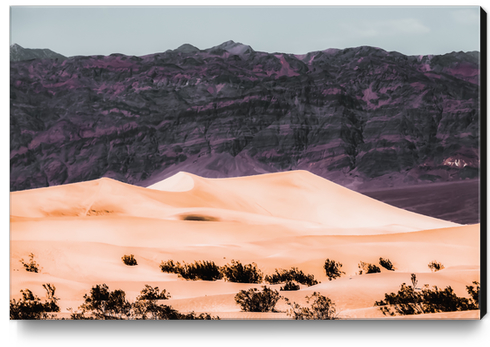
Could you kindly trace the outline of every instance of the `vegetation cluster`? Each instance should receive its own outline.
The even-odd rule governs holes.
[[[161,263],[160,267],[162,272],[172,273],[176,273],[181,277],[187,280],[199,280],[212,281],[217,280],[222,278],[222,273],[219,266],[217,266],[214,262],[210,261],[197,261],[193,263],[188,264],[184,262],[182,264],[178,262],[174,263],[173,260],[169,260]]]
[[[303,284],[308,286],[312,286],[320,283],[315,279],[313,275],[307,275],[297,268],[293,267],[289,270],[279,269],[275,269],[275,273],[271,275],[266,275],[264,279],[266,283],[273,284],[286,283],[294,281],[298,283]]]
[[[441,289],[436,286],[432,289],[425,285],[422,289],[417,289],[415,286],[417,282],[415,274],[412,274],[412,286],[403,283],[397,293],[385,294],[385,299],[380,301],[375,301],[375,306],[379,306],[384,315],[388,315],[392,316],[399,315],[411,315],[429,313],[474,310],[479,308],[479,301],[480,287],[479,282],[474,281],[472,285],[466,287],[467,291],[470,295],[470,298],[458,297],[449,285],[445,289]]]

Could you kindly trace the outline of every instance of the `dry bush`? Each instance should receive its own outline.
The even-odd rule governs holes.
[[[319,283],[319,282],[315,280],[313,275],[307,275],[297,268],[292,267],[290,270],[276,269],[274,274],[270,275],[266,275],[264,281],[270,284],[276,284],[288,282],[293,281],[309,286],[315,285]]]
[[[367,263],[361,261],[358,265],[359,271],[359,275],[365,274],[376,273],[380,273],[381,271],[379,267],[373,264]]]
[[[255,263],[243,265],[238,261],[232,260],[231,265],[226,265],[221,268],[221,272],[224,278],[230,282],[245,283],[261,283],[263,276],[262,272],[258,269]]]
[[[281,290],[279,291],[295,291],[300,289],[300,286],[297,284],[291,281],[287,281],[285,285],[279,289]]]
[[[164,290],[160,291],[158,287],[154,288],[148,285],[141,291],[135,302],[131,302],[126,299],[124,291],[119,289],[111,292],[106,284],[92,286],[90,293],[84,295],[85,302],[79,308],[82,312],[76,312],[71,315],[71,319],[78,320],[204,320],[219,319],[219,317],[213,317],[207,313],[203,313],[198,315],[193,312],[185,314],[181,313],[167,305],[160,304],[159,301],[169,299],[171,295]]]
[[[325,271],[326,275],[330,281],[339,277],[343,274],[345,274],[346,273],[340,270],[341,266],[343,265],[339,262],[333,261],[335,260],[326,259],[324,266]]]
[[[429,268],[432,272],[436,272],[441,270],[444,269],[444,265],[439,262],[435,261],[431,261],[428,265]]]
[[[20,261],[21,263],[28,272],[32,272],[36,273],[40,272],[41,269],[39,264],[34,260],[34,255],[32,252],[29,256],[30,260],[26,263],[23,258]]]
[[[291,317],[296,320],[339,320],[335,305],[329,298],[324,296],[317,292],[315,292],[310,296],[306,297],[308,304],[312,304],[308,307],[303,307],[296,303],[292,303],[285,297],[286,303],[292,308],[287,311],[287,315]]]
[[[221,268],[211,261],[196,261],[193,263],[188,264],[184,262],[182,264],[178,262],[174,263],[173,260],[169,260],[169,261],[161,263],[160,267],[163,272],[172,273],[176,273],[181,277],[188,280],[201,280],[212,281],[220,279],[223,277],[222,273]]]
[[[242,311],[249,312],[265,312],[274,311],[276,304],[281,297],[277,290],[273,290],[263,285],[262,289],[264,290],[260,291],[256,288],[252,288],[247,291],[242,290],[235,296],[235,300],[237,304],[241,307]]]
[[[397,293],[385,294],[385,299],[380,301],[375,302],[375,306],[379,306],[384,315],[388,315],[392,316],[399,315],[411,315],[427,313],[446,312],[474,310],[479,308],[478,301],[474,299],[479,296],[479,282],[473,282],[477,287],[467,286],[467,290],[471,297],[470,299],[462,297],[458,297],[450,286],[440,290],[436,285],[431,289],[427,286],[420,290],[414,288],[417,282],[415,273],[411,275],[412,287],[403,283]]]
[[[128,255],[124,255],[122,258],[123,263],[129,266],[133,266],[138,265],[136,259],[135,259],[133,254]]]
[[[389,259],[385,259],[381,257],[379,259],[379,264],[386,269],[392,271],[396,270],[395,269],[392,263]]]
[[[44,289],[46,290],[47,300],[43,302],[41,302],[40,298],[33,294],[30,289],[21,290],[22,298],[18,301],[14,299],[10,300],[10,320],[38,320],[55,319],[54,312],[59,312],[59,307],[57,301],[60,299],[55,297],[55,286],[50,284],[43,284]]]

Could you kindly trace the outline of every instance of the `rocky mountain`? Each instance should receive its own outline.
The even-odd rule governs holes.
[[[10,45],[10,61],[21,61],[37,59],[56,59],[63,60],[67,58],[62,55],[52,51],[48,49],[28,49],[24,48],[17,44]]]
[[[227,177],[288,170],[304,169],[359,191],[377,187],[395,187],[427,182],[452,181],[478,177],[480,161],[479,148],[479,52],[454,52],[437,56],[410,56],[366,46],[339,50],[331,49],[300,55],[259,52],[244,44],[229,41],[203,51],[187,43],[174,50],[139,57],[114,54],[107,56],[80,56],[54,60],[37,59],[28,61],[11,62],[10,89],[10,158],[11,170],[10,187],[12,191],[83,181],[105,176],[133,184],[148,185],[180,171],[186,171],[207,177]]]

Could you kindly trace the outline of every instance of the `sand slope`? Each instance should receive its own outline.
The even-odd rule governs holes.
[[[68,314],[67,308],[77,308],[93,284],[107,283],[111,289],[124,289],[130,299],[134,299],[145,284],[162,287],[172,294],[169,304],[182,311],[208,312],[230,319],[287,319],[285,302],[280,300],[277,313],[242,313],[233,298],[239,290],[261,285],[231,283],[223,281],[186,281],[173,274],[162,273],[158,267],[162,260],[186,261],[211,260],[220,265],[228,264],[233,259],[246,263],[255,262],[264,273],[272,273],[274,269],[296,267],[315,276],[321,283],[312,287],[302,286],[300,291],[282,293],[294,301],[305,304],[305,296],[317,291],[328,296],[336,303],[344,318],[383,318],[381,312],[373,306],[375,301],[383,299],[386,292],[396,291],[403,282],[410,283],[410,273],[416,273],[420,283],[444,287],[450,284],[458,295],[467,296],[465,286],[479,279],[479,225],[463,226],[397,209],[344,188],[305,171],[301,171],[228,179],[206,179],[183,172],[147,188],[138,187],[107,179],[11,193],[11,298],[20,297],[19,289],[28,288],[42,297],[42,283],[54,283],[63,313]],[[379,274],[357,275],[359,261],[377,263],[380,257],[389,258],[397,268],[394,272],[383,269]],[[346,275],[334,281],[327,281],[322,265],[327,257],[341,262]],[[18,260],[27,258],[31,252],[42,268],[40,273],[26,272]],[[446,265],[444,270],[432,274],[426,265],[434,259]],[[120,258],[125,254],[134,254],[139,264],[134,267],[125,266]],[[464,317],[476,318],[475,313],[471,313]],[[455,314],[440,317],[454,318]],[[271,286],[279,290],[280,285]]]

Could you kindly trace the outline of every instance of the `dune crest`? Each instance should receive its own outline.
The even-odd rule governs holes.
[[[194,188],[194,179],[190,173],[180,172],[168,178],[156,183],[149,186],[146,188],[152,189],[171,192],[183,192],[188,191]]]

